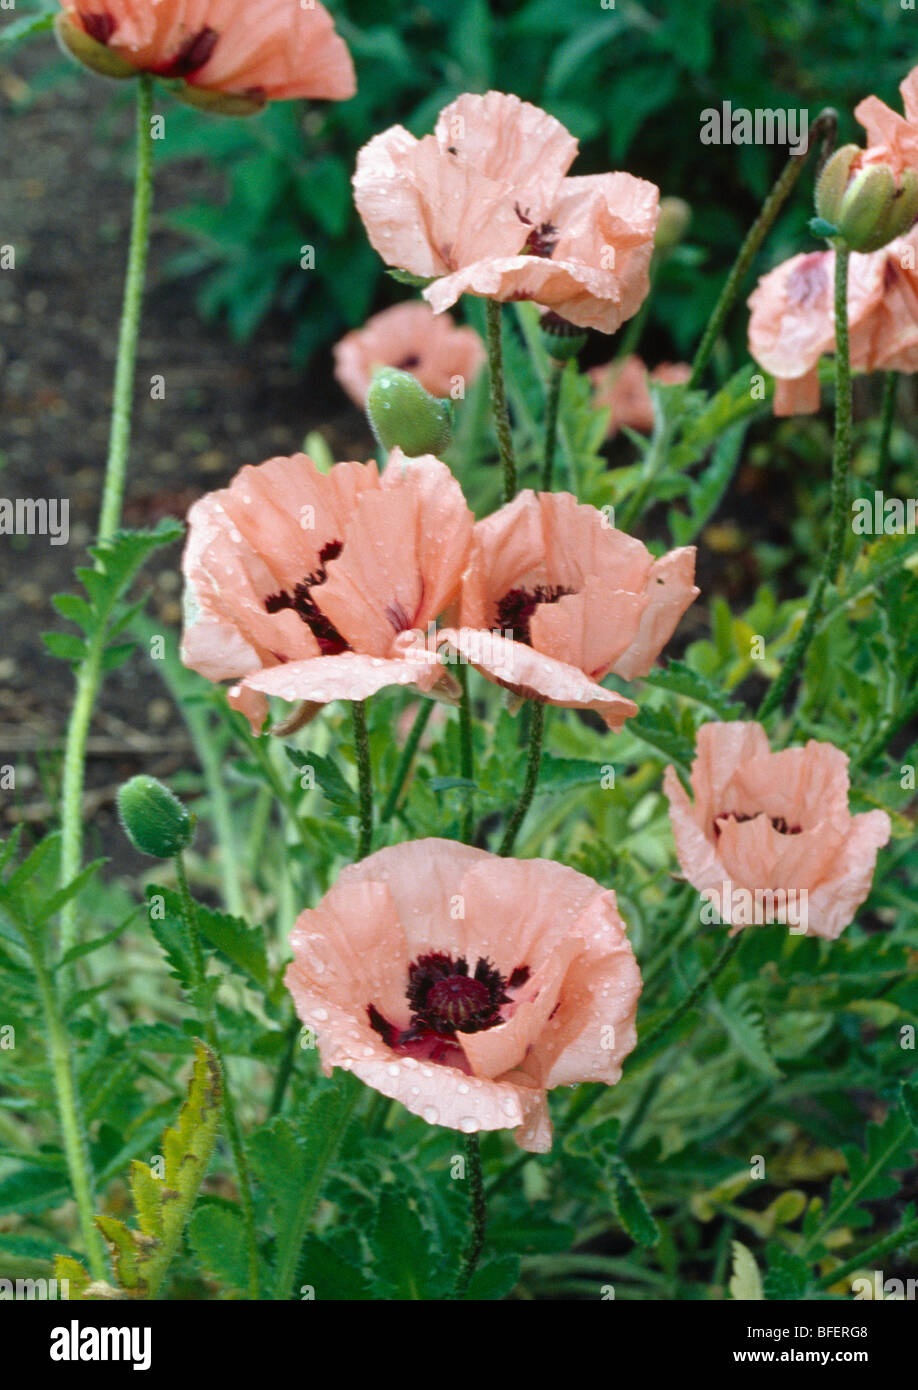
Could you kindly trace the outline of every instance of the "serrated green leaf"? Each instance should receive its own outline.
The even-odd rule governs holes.
[[[609,1173],[613,1205],[617,1216],[623,1228],[635,1243],[646,1248],[651,1248],[656,1245],[660,1237],[659,1229],[632,1174],[624,1160],[619,1155],[610,1155],[607,1160],[607,1169]]]
[[[192,1249],[206,1272],[226,1289],[244,1292],[248,1287],[248,1262],[245,1229],[241,1213],[235,1208],[208,1203],[200,1206],[194,1214],[188,1229],[188,1238]]]
[[[761,1277],[754,1257],[747,1247],[735,1239],[731,1244],[733,1262],[729,1288],[730,1296],[733,1300],[752,1301],[764,1300],[764,1294]]]

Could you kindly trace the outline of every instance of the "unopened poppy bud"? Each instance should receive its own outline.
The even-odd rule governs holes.
[[[863,253],[876,251],[909,229],[918,214],[918,176],[913,170],[905,170],[898,182],[889,164],[877,163],[856,168],[855,163],[861,151],[854,145],[843,147],[829,160],[817,185],[816,208],[818,216],[836,228],[837,234],[850,250]]]
[[[116,52],[105,44],[94,39],[80,27],[72,22],[65,13],[61,12],[56,17],[54,23],[55,33],[62,48],[85,67],[96,73],[110,78],[124,79],[138,76],[138,69],[127,62]]]
[[[654,241],[655,251],[664,252],[674,249],[683,239],[692,220],[692,210],[688,203],[677,197],[665,197],[660,201],[659,216]]]
[[[400,448],[406,456],[413,457],[425,454],[439,455],[448,447],[451,436],[451,404],[427,392],[409,372],[385,366],[375,371],[367,394],[366,411],[375,436],[384,449]]]
[[[152,777],[139,774],[119,788],[118,809],[124,830],[134,847],[142,853],[161,859],[172,858],[190,845],[193,837],[194,819],[177,797],[164,785]]]
[[[577,356],[587,342],[587,334],[579,327],[571,323],[553,311],[544,314],[540,322],[540,330],[543,345],[551,357],[558,361],[567,361]]]

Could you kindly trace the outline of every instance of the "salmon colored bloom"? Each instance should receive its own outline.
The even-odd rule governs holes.
[[[440,398],[450,397],[457,378],[467,385],[473,381],[485,359],[484,347],[476,332],[469,327],[457,327],[449,315],[438,316],[424,303],[414,301],[396,305],[371,317],[362,328],[348,333],[334,347],[335,377],[355,404],[363,409],[374,369],[378,367],[393,367],[411,373],[429,393]]]
[[[546,1090],[585,1081],[615,1083],[636,1040],[635,1018],[642,981],[613,893],[582,874],[550,860],[508,860],[451,840],[427,839],[387,847],[345,870],[316,908],[301,913],[291,937],[294,958],[285,976],[300,1018],[315,1033],[325,1074],[340,1066],[428,1122],[467,1133],[512,1128],[520,1148],[545,1153],[552,1144]]]
[[[664,782],[680,866],[691,884],[718,909],[718,915],[736,931],[754,921],[788,921],[798,933],[835,939],[848,924],[870,889],[878,849],[887,843],[891,830],[888,814],[876,810],[852,816],[848,808],[848,756],[831,743],[809,740],[805,746],[771,752],[764,729],[754,722],[708,723],[699,729],[691,775],[694,805],[671,766],[666,769]]]
[[[818,364],[821,356],[834,351],[834,251],[826,250],[795,256],[761,278],[750,299],[749,350],[756,361],[776,378],[774,413],[779,416],[812,413],[820,407]],[[851,363],[854,370],[918,372],[918,228],[875,252],[850,255],[848,305]]]
[[[183,662],[212,681],[240,681],[230,698],[259,729],[267,711],[267,696],[319,705],[335,699],[362,700],[387,685],[412,685],[427,693],[454,694],[455,681],[416,637],[456,598],[471,539],[472,519],[459,486],[443,463],[430,456],[407,460],[395,449],[381,478],[374,463],[340,462],[324,475],[305,454],[242,468],[228,488],[207,495],[191,507],[183,568],[186,581],[186,619],[182,647]]]
[[[344,100],[356,92],[354,69],[348,48],[336,32],[330,15],[317,0],[305,6],[298,0],[60,0],[70,24],[130,69],[183,80],[191,90],[232,94],[260,104],[267,100],[305,98]]]
[[[440,638],[454,647],[482,672],[518,694],[554,705],[595,710],[615,732],[638,710],[634,703],[598,684],[610,672],[629,680],[647,673],[699,591],[694,585],[694,547],[677,549],[655,561],[640,541],[609,526],[603,514],[566,493],[535,493],[529,490],[476,525],[461,591],[458,628],[444,628]]]
[[[464,293],[505,301],[532,300],[577,325],[611,333],[636,312],[649,290],[648,272],[659,208],[658,187],[625,173],[565,178],[577,151],[577,141],[553,117],[516,97],[492,91],[483,96],[463,95],[441,111],[434,134],[418,140],[398,125],[371,140],[359,153],[354,181],[355,202],[371,243],[387,264],[432,281],[423,294],[437,313],[447,309]]]
[[[855,109],[855,117],[866,130],[868,148],[861,159],[863,164],[882,162],[888,164],[897,176],[910,167],[918,172],[918,66],[905,77],[899,88],[903,101],[905,116],[900,116],[877,97],[871,96],[861,101]]]
[[[649,372],[640,357],[631,354],[622,362],[615,362],[591,369],[589,375],[594,387],[593,403],[597,409],[605,408],[610,410],[607,437],[612,439],[623,426],[647,434],[652,432],[654,424],[654,410],[647,379],[664,384],[680,384],[688,381],[691,375],[691,366],[683,363],[662,363]]]

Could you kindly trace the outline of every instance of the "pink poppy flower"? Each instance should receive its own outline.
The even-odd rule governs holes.
[[[259,730],[267,710],[267,695],[318,706],[334,699],[363,700],[388,684],[409,685],[450,698],[457,684],[419,637],[457,595],[471,540],[472,518],[459,487],[444,464],[430,456],[407,460],[396,448],[381,479],[374,463],[340,462],[324,475],[305,454],[242,468],[228,488],[206,495],[191,507],[183,568],[186,581],[186,618],[182,647],[183,662],[212,681],[236,680],[231,699]]]
[[[651,433],[654,425],[654,410],[647,379],[665,384],[679,384],[688,381],[691,375],[691,366],[683,363],[662,363],[649,372],[640,357],[631,354],[622,362],[615,362],[591,369],[589,375],[594,387],[594,405],[597,409],[606,408],[610,411],[607,438],[614,438],[622,427],[627,427],[642,433]]]
[[[832,744],[810,740],[804,746],[771,752],[763,727],[753,722],[709,723],[699,729],[691,775],[694,805],[671,766],[666,769],[664,782],[680,866],[691,884],[717,908],[720,920],[730,923],[735,931],[754,922],[787,921],[797,933],[836,939],[869,893],[878,849],[887,843],[892,829],[886,812],[876,810],[852,816],[848,808],[848,756]]]
[[[437,313],[447,309],[464,293],[500,300],[532,300],[577,325],[611,333],[636,312],[649,290],[648,270],[659,209],[659,189],[626,173],[565,178],[577,151],[577,141],[551,116],[514,96],[491,91],[483,96],[465,94],[441,111],[434,134],[419,141],[398,125],[371,140],[359,153],[354,181],[355,202],[373,246],[387,263],[432,281],[423,294]]]
[[[883,162],[889,165],[897,177],[907,168],[918,170],[918,66],[905,77],[899,88],[903,101],[905,116],[900,116],[877,97],[871,96],[861,101],[855,109],[855,117],[866,130],[868,147],[860,162],[864,164]]]
[[[316,908],[301,913],[291,937],[294,958],[285,976],[301,1020],[315,1032],[325,1074],[339,1066],[430,1123],[471,1133],[512,1127],[519,1147],[535,1152],[549,1151],[552,1133],[546,1094],[552,1087],[586,1081],[615,1083],[636,1040],[635,1018],[642,981],[613,893],[566,866],[546,860],[513,861],[452,841],[428,838],[383,849],[345,870]]]
[[[795,256],[761,278],[750,299],[749,350],[756,361],[776,378],[774,413],[779,416],[812,413],[820,407],[818,364],[821,356],[834,351],[834,251],[826,250]],[[914,372],[918,369],[918,272],[915,268],[918,249],[918,228],[875,252],[851,255],[849,266],[848,306],[851,366],[860,371],[890,370]]]
[[[130,68],[168,78],[182,78],[189,88],[237,95],[255,102],[306,97],[333,100],[349,99],[356,90],[353,64],[345,42],[337,35],[330,15],[317,0],[304,7],[299,0],[151,0],[60,0],[70,23]]]
[[[438,316],[424,303],[413,301],[396,305],[371,317],[362,328],[348,333],[334,348],[336,378],[355,404],[363,409],[374,369],[381,366],[394,367],[412,374],[429,393],[440,398],[450,398],[457,378],[465,384],[471,384],[485,360],[484,346],[474,329],[456,326],[449,315]]]
[[[694,585],[694,547],[677,549],[655,561],[641,542],[609,526],[603,514],[566,493],[538,494],[528,490],[475,526],[468,566],[462,580],[458,627],[444,629],[440,636],[485,674],[514,692],[550,704],[596,711],[614,732],[638,710],[634,703],[598,684],[610,671],[628,680],[647,674],[699,590]]]

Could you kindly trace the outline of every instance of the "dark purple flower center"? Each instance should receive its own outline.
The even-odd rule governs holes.
[[[288,609],[294,611],[311,630],[317,641],[322,655],[334,655],[350,650],[350,645],[316,604],[311,591],[327,581],[327,563],[340,556],[344,544],[336,539],[323,546],[319,554],[319,567],[294,586],[293,593],[283,590],[266,598],[264,604],[266,611],[271,614]]]
[[[503,632],[511,632],[512,640],[532,646],[530,627],[531,619],[540,604],[551,604],[575,592],[562,586],[539,586],[533,589],[515,588],[508,591],[498,603],[496,612],[498,628]]]
[[[481,1032],[502,1023],[501,1006],[512,1001],[507,991],[521,987],[529,978],[529,966],[517,967],[506,979],[485,957],[479,957],[471,974],[465,957],[454,958],[445,952],[431,952],[418,957],[409,967],[406,994],[411,1013],[409,1028],[402,1031],[388,1021],[371,1002],[367,1010],[370,1025],[392,1049],[409,1054],[419,1053],[438,1061],[451,1051],[459,1052],[455,1044],[456,1034]]]
[[[116,27],[116,22],[113,16],[107,12],[93,13],[82,10],[78,12],[84,29],[87,35],[98,43],[105,45],[111,37]]]
[[[212,56],[219,38],[217,31],[205,25],[198,33],[187,40],[173,58],[158,70],[160,77],[185,78],[204,66]]]
[[[738,823],[748,822],[756,818],[756,814],[739,813],[727,811],[716,816],[713,823],[715,838],[719,837],[722,831],[721,820],[731,818]],[[783,835],[794,835],[802,833],[802,827],[798,825],[789,826],[785,818],[781,816],[777,817],[768,817],[775,831]]]
[[[416,353],[410,353],[396,365],[399,370],[410,371],[418,367],[421,361],[420,356]]]
[[[518,203],[514,203],[514,210],[520,221],[532,228],[523,247],[523,253],[528,253],[541,258],[550,258],[559,241],[559,229],[553,224],[549,222],[542,223],[537,226],[528,216],[528,207],[524,213]]]

